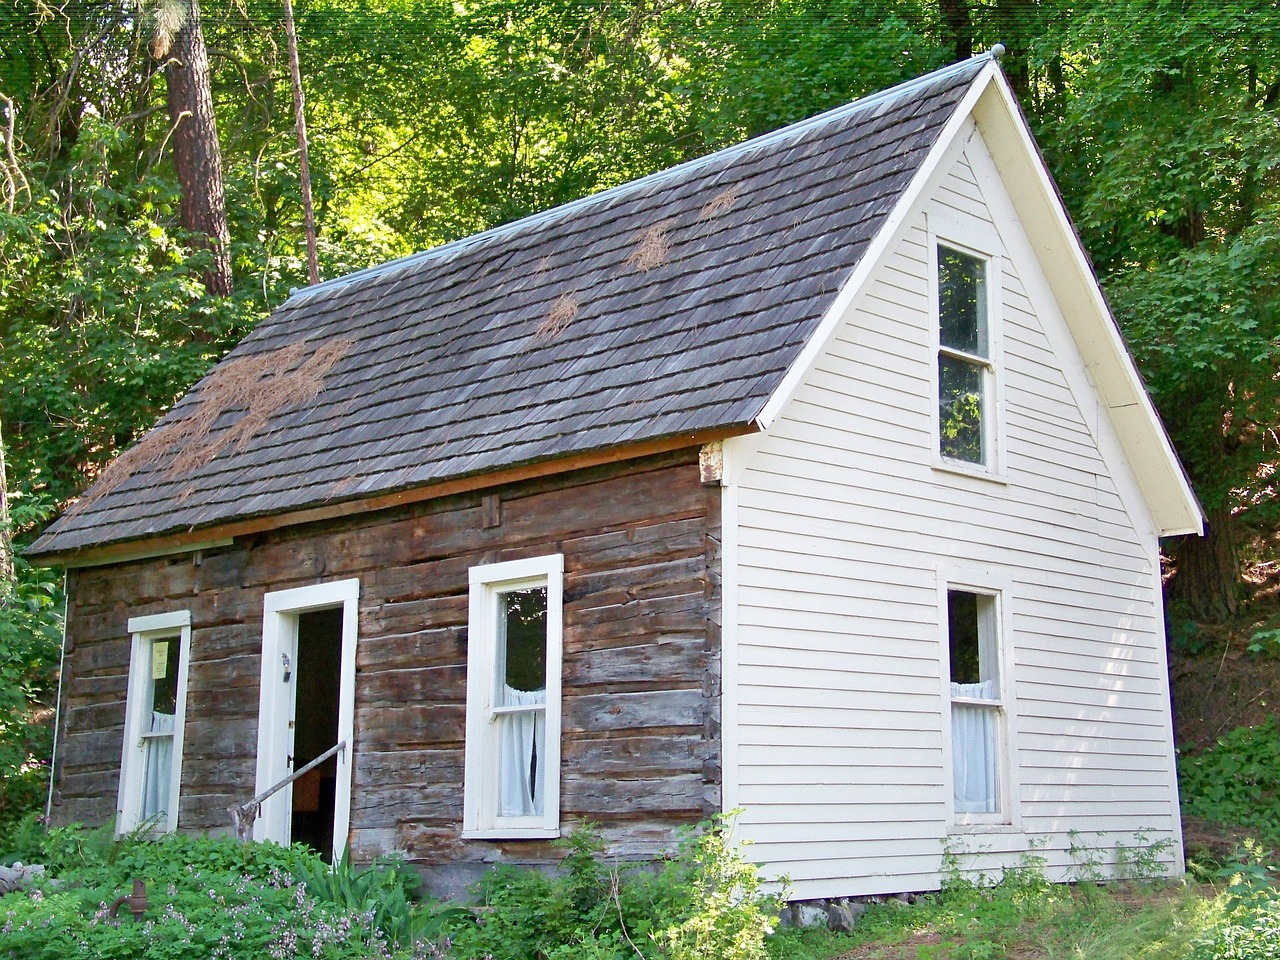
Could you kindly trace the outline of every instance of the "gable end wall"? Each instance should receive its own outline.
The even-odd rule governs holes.
[[[726,757],[737,770],[726,777],[726,805],[743,807],[740,830],[771,874],[789,876],[796,899],[937,889],[945,850],[957,852],[964,867],[996,870],[1029,852],[1045,857],[1051,876],[1068,879],[1084,859],[1114,860],[1116,846],[1156,843],[1167,870],[1178,870],[1180,856],[1156,538],[1109,423],[1099,415],[1080,360],[1017,226],[998,226],[990,210],[1011,208],[980,135],[970,125],[944,166],[945,178],[917,207],[823,356],[763,440],[727,443],[726,458],[746,465],[731,473],[725,508],[727,572]],[[1002,266],[1000,296],[1004,482],[955,474],[934,467],[930,227],[954,242],[998,243]],[[952,823],[938,591],[955,568],[1005,589],[1005,631],[1015,697],[1010,703],[1014,821],[1003,828],[961,828]],[[1080,844],[1096,852],[1073,858],[1069,849]]]

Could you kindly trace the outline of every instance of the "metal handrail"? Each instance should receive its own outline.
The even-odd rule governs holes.
[[[242,842],[248,842],[262,803],[277,792],[346,748],[346,740],[339,742],[303,766],[253,798],[244,804],[233,804],[227,808],[238,839]]]

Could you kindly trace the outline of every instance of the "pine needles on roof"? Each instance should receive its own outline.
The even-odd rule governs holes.
[[[637,245],[626,261],[641,272],[645,273],[668,262],[671,244],[666,233],[672,222],[668,219],[650,226],[640,234]]]
[[[234,360],[219,366],[198,388],[194,408],[185,417],[152,432],[109,464],[89,491],[71,509],[78,511],[112,491],[141,469],[174,452],[164,472],[170,477],[186,473],[206,464],[228,446],[240,447],[263,429],[271,418],[284,409],[307,403],[320,393],[325,377],[350,349],[351,341],[342,339],[323,343],[307,358],[308,343],[302,342]],[[239,410],[244,412],[240,418],[219,431],[214,429],[220,417]]]
[[[536,332],[536,336],[541,339],[553,339],[561,333],[577,317],[579,310],[579,302],[576,294],[572,292],[565,292],[557,299],[548,315],[539,326]]]
[[[705,221],[713,218],[732,209],[740,195],[739,187],[735,184],[721,191],[701,208],[699,219]]]

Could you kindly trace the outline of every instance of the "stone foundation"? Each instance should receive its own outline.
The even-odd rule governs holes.
[[[891,903],[905,905],[914,901],[916,894],[898,894],[891,896],[875,896],[828,898],[789,902],[780,914],[781,921],[784,926],[801,927],[826,926],[835,932],[851,932],[859,919],[872,905]]]

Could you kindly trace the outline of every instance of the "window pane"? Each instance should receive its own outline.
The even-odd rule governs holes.
[[[544,766],[547,633],[547,587],[541,586],[498,593],[500,671],[503,681],[497,702],[504,707],[524,707],[521,711],[501,714],[497,717],[499,745],[499,816],[540,816],[543,812],[545,770]]]
[[[979,640],[978,595],[961,591],[948,591],[948,628],[950,648],[950,681],[956,684],[976,684],[982,682]]]
[[[175,637],[167,640],[156,640],[151,643],[151,663],[152,711],[172,715],[176,712],[177,683],[179,663],[180,639]]]
[[[983,419],[985,370],[975,364],[946,355],[939,355],[939,429],[941,456],[980,464],[985,462]]]
[[[547,589],[543,586],[499,593],[499,655],[502,666],[501,674],[507,687],[520,691],[543,691],[546,686],[546,663],[547,641],[546,629]]]
[[[497,719],[499,726],[499,812],[500,816],[541,816],[544,810],[544,793],[545,709],[533,709],[516,713],[500,714]],[[541,697],[543,692],[535,693],[515,693],[515,699]]]
[[[938,250],[940,342],[944,346],[984,357],[988,356],[987,318],[984,262],[977,258],[940,246]]]
[[[997,701],[1000,695],[996,601],[994,597],[961,590],[947,590],[947,621],[950,658],[950,696]],[[1000,812],[1000,733],[1002,716],[999,704],[985,705],[953,702],[951,706],[954,794],[956,812],[963,814],[992,814]]]
[[[150,675],[151,711],[144,723],[144,730],[152,735],[143,741],[143,761],[142,794],[139,815],[139,822],[165,817],[169,813],[179,664],[181,645],[179,636],[151,641],[150,646]]]

